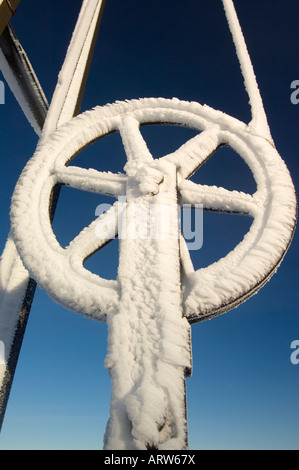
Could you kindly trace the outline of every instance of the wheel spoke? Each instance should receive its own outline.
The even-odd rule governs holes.
[[[180,241],[180,254],[181,264],[183,271],[184,275],[187,277],[193,273],[194,273],[194,269],[193,265],[187,245],[185,238],[181,234]]]
[[[183,204],[190,204],[193,206],[196,204],[202,204],[204,210],[216,211],[228,213],[233,213],[245,215],[256,216],[258,209],[257,197],[238,191],[231,191],[221,187],[196,184],[190,181],[185,180],[180,183],[179,188]]]
[[[153,158],[142,135],[140,131],[140,126],[139,121],[130,115],[126,115],[123,120],[122,125],[119,130],[121,135],[122,140],[125,150],[129,164],[137,161],[141,163],[148,163],[152,162]]]
[[[87,227],[82,230],[68,246],[65,250],[70,257],[73,257],[81,263],[95,252],[104,246],[109,241],[116,237],[118,228],[117,225],[118,215],[117,202],[104,214],[103,214],[95,220]]]
[[[94,169],[86,169],[73,166],[63,167],[61,169],[57,170],[55,174],[58,182],[74,188],[95,193],[108,195],[116,197],[119,195],[124,195],[126,186],[127,177],[123,174],[116,174],[109,172],[100,172]]]
[[[176,151],[163,157],[177,166],[179,179],[189,178],[218,148],[221,143],[219,136],[219,133],[215,127],[212,127],[204,131],[186,142]]]

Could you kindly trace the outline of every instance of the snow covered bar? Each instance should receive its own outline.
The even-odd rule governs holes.
[[[8,25],[3,32],[0,38],[0,68],[14,95],[28,120],[31,124],[37,134],[41,135],[41,130],[44,124],[48,109],[48,103],[30,62],[25,52],[10,25]]]
[[[11,17],[13,16],[20,1],[21,0],[0,0],[0,36],[7,25]]]
[[[5,27],[0,39],[0,68],[15,97],[29,122],[37,134],[41,136],[46,116],[50,118],[53,131],[62,121],[60,112],[66,121],[70,120],[80,105],[92,52],[104,5],[104,0],[84,0],[73,36],[72,42],[76,41],[76,47],[68,51],[61,73],[67,76],[67,85],[59,96],[55,93],[51,103],[51,114],[48,113],[48,103],[31,64],[25,52],[9,24]],[[35,281],[30,277],[19,256],[10,233],[0,260],[0,340],[4,346],[4,363],[0,363],[0,429],[2,424],[18,358],[36,285]],[[12,15],[15,10],[13,6],[19,2],[0,1],[3,8],[8,4]],[[58,195],[57,190],[51,202],[51,212],[53,217]],[[72,81],[71,85],[68,80]]]

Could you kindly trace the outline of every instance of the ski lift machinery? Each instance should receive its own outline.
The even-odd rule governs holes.
[[[27,96],[19,101],[24,112],[40,135],[37,150],[22,172],[12,197],[11,230],[0,264],[13,266],[8,275],[3,267],[4,290],[0,314],[7,354],[7,363],[2,371],[1,408],[3,417],[25,326],[20,330],[20,317],[28,316],[36,282],[56,301],[69,309],[108,324],[108,351],[106,361],[112,383],[110,416],[104,441],[104,449],[188,449],[185,397],[185,377],[191,370],[190,324],[220,315],[244,301],[261,288],[277,269],[292,239],[296,221],[296,196],[291,178],[273,143],[253,69],[232,0],[222,0],[235,45],[251,106],[252,118],[248,125],[224,113],[205,106],[176,99],[150,98],[120,102],[95,108],[76,117],[104,2],[97,0],[84,0],[51,103],[49,107],[23,50],[22,59],[11,61],[5,49],[16,50],[17,39],[8,26],[1,45],[1,62],[3,71],[16,96]],[[170,210],[178,204],[178,193],[182,204],[202,204],[204,209],[245,214],[254,218],[251,228],[240,244],[224,258],[205,269],[194,270],[187,246],[182,236],[167,238],[160,227],[154,239],[120,237],[118,279],[110,281],[88,272],[83,266],[84,260],[107,243],[115,232],[120,233],[119,214],[126,210],[125,231],[135,216],[133,208],[136,203],[148,209],[153,204],[170,213],[175,227],[179,224],[178,215]],[[101,194],[111,195],[119,199],[110,209],[86,228],[65,249],[59,245],[52,231],[51,221],[58,198],[57,187],[62,184]],[[222,145],[229,145],[246,161],[257,183],[257,191],[253,195],[192,183],[188,178]],[[108,173],[66,165],[80,150],[111,132],[120,132],[127,159],[123,174]],[[194,128],[198,134],[172,153],[154,160],[139,129],[145,123],[170,124]],[[9,285],[19,284],[18,297],[12,302],[9,296]],[[26,80],[19,82],[16,77],[21,69]],[[120,197],[125,198],[125,210],[120,203]],[[51,206],[50,212],[39,210]]]

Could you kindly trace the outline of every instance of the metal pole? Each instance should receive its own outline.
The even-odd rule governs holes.
[[[57,86],[47,113],[45,113],[46,103],[44,95],[26,55],[21,47],[16,47],[15,35],[7,31],[2,42],[11,73],[7,81],[11,85],[16,98],[21,97],[25,99],[21,101],[28,104],[27,110],[31,110],[30,115],[22,108],[28,118],[33,121],[37,132],[41,131],[42,138],[78,113],[81,103],[101,18],[103,11],[105,0],[84,0],[79,15],[70,46],[67,52],[59,77],[63,82],[64,87]],[[0,263],[0,291],[1,295],[0,314],[6,326],[0,334],[5,340],[6,364],[4,370],[0,370],[0,431],[2,426],[15,371],[34,295],[36,284],[29,276],[22,263],[15,248],[13,241],[9,235]],[[54,191],[51,203],[51,218],[53,218],[61,187],[57,186]],[[21,74],[24,79],[17,82],[17,87],[15,77]],[[7,271],[7,264],[11,266]],[[10,286],[15,286],[11,291]],[[42,131],[45,124],[46,129]]]
[[[0,36],[7,25],[10,20],[10,19],[15,13],[17,7],[20,1],[21,0],[0,0]]]
[[[191,368],[190,335],[190,326],[183,314],[181,292],[178,205],[177,197],[177,169],[175,165],[166,161],[160,163],[161,184],[157,196],[150,193],[136,196],[136,171],[142,163],[146,166],[151,163],[144,161],[140,162],[140,154],[136,149],[136,153],[126,166],[128,178],[124,216],[119,228],[120,248],[118,278],[120,285],[120,300],[115,310],[107,315],[108,335],[108,352],[105,363],[111,376],[112,390],[110,415],[105,438],[105,449],[150,450],[168,448],[188,448],[186,409],[185,380],[186,370]],[[180,330],[180,340],[173,334],[173,330]],[[161,278],[167,264],[167,275]],[[130,272],[128,277],[128,265]]]

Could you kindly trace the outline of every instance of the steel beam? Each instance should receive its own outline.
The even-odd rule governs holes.
[[[0,38],[0,51],[1,57],[0,64],[2,73],[11,90],[15,96],[28,120],[31,124],[39,136],[45,121],[48,109],[48,103],[41,86],[38,80],[31,64],[22,46],[18,40],[11,26],[7,25]]]
[[[21,0],[0,0],[0,36],[10,20],[10,19],[14,14],[20,1]]]

